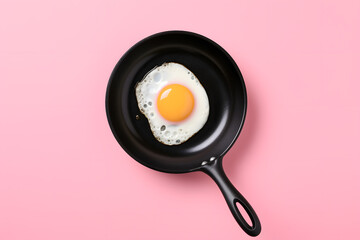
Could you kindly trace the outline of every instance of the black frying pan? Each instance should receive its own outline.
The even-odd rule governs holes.
[[[112,73],[108,84],[106,98],[106,111],[110,127],[115,137],[124,150],[133,158],[145,166],[159,171],[171,173],[183,173],[195,171],[202,171],[210,176],[218,184],[234,217],[242,229],[251,236],[257,236],[261,230],[260,222],[254,210],[244,197],[240,194],[227,178],[223,170],[222,163],[223,157],[237,139],[244,122],[246,111],[247,101],[245,85],[241,74],[236,64],[229,54],[217,44],[211,40],[195,33],[180,31],[169,31],[156,34],[146,38],[136,44],[126,52],[116,65]],[[152,134],[146,117],[142,115],[138,107],[135,94],[135,86],[137,82],[141,81],[145,74],[156,66],[160,66],[163,62],[176,62],[184,65],[196,75],[205,89],[209,98],[210,110],[208,120],[202,129],[187,141],[179,145],[168,146],[157,141]],[[251,226],[246,222],[235,203],[240,203],[251,219]]]

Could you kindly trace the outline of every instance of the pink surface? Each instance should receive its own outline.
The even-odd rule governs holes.
[[[156,172],[142,166],[128,156],[116,142],[107,124],[104,105],[105,92],[109,76],[116,62],[129,47],[146,36],[164,30],[181,29],[200,33],[219,43],[232,55],[242,71],[247,85],[249,102],[247,119],[242,134],[224,160],[224,167],[230,179],[252,204],[262,221],[263,230],[258,239],[359,239],[360,211],[360,93],[360,1],[220,1],[214,4],[207,1],[66,1],[19,1],[1,0],[0,8],[0,240],[125,239],[251,239],[238,226],[232,217],[219,190],[210,178],[201,173],[174,175]]]

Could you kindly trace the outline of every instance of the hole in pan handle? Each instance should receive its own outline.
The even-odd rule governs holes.
[[[222,165],[222,157],[221,157],[207,163],[202,166],[202,171],[209,175],[217,184],[223,194],[224,197],[232,214],[240,226],[248,235],[252,236],[256,236],[260,234],[261,230],[261,226],[260,221],[257,215],[252,207],[248,202],[239,192],[232,184],[225,174]],[[243,207],[246,212],[251,220],[251,226],[242,215],[237,206],[237,203],[239,203],[238,205]]]

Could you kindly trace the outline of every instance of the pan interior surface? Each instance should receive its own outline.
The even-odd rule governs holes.
[[[224,154],[231,146],[236,139],[244,122],[246,110],[246,92],[244,82],[238,67],[229,55],[218,45],[212,41],[200,35],[188,32],[178,31],[171,31],[155,34],[141,41],[128,50],[115,67],[109,81],[106,97],[106,110],[109,123],[115,137],[119,143],[129,155],[139,162],[153,169],[166,172],[180,173],[197,170],[203,161],[213,157],[218,157]],[[138,108],[135,93],[135,86],[151,69],[165,62],[174,62],[182,64],[195,74],[203,86],[209,98],[210,110],[209,117],[203,128],[184,143],[170,146],[162,144],[155,139],[150,129],[148,121]]]

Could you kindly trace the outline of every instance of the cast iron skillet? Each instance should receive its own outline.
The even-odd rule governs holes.
[[[171,173],[183,173],[195,171],[202,171],[210,176],[219,186],[234,217],[242,229],[251,236],[257,236],[261,230],[260,222],[254,210],[244,197],[240,194],[227,178],[223,170],[222,161],[224,155],[234,143],[239,134],[244,122],[246,111],[247,101],[245,85],[241,74],[235,62],[226,51],[213,41],[203,36],[194,33],[182,31],[168,31],[149,36],[136,44],[126,52],[116,65],[112,73],[108,84],[106,96],[106,111],[109,124],[114,136],[125,151],[133,158],[145,166],[159,171]],[[152,134],[147,119],[138,109],[135,93],[135,84],[142,79],[145,74],[156,66],[160,66],[163,62],[176,62],[184,65],[196,75],[205,89],[209,99],[210,111],[208,119],[204,127],[187,141],[179,145],[167,146],[157,141]],[[251,226],[246,222],[235,203],[240,203],[251,219]]]

